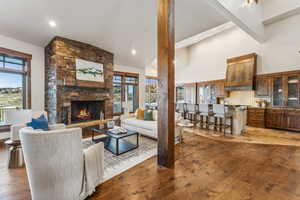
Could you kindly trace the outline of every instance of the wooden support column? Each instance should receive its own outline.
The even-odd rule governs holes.
[[[175,137],[174,139],[175,123],[174,116],[175,112],[174,105],[174,92],[175,88],[174,71],[175,39],[174,31],[175,27],[174,22],[174,0],[158,0],[158,51],[157,49],[158,55],[157,57],[158,61],[158,68],[159,90],[158,122],[158,165],[162,167],[170,168],[174,168],[174,145]]]

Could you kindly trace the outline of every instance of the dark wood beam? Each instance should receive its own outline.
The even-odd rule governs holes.
[[[174,0],[158,0],[158,57],[158,66],[159,88],[159,95],[158,118],[158,165],[162,167],[170,168],[174,168],[174,130],[175,126],[174,117],[174,92],[175,88],[174,71],[175,40],[174,36]]]

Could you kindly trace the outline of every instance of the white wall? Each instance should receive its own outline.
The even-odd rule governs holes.
[[[188,65],[182,66],[176,66],[176,82],[180,83],[189,82],[205,81],[209,80],[224,79],[226,72],[226,59],[254,52],[258,54],[258,74],[295,70],[300,69],[300,55],[298,52],[300,49],[300,41],[299,37],[300,33],[300,15],[296,15],[265,27],[265,29],[267,38],[265,42],[261,44],[259,43],[243,31],[236,27],[226,31],[207,39],[187,48],[189,55],[189,61]],[[177,52],[177,57],[185,57],[187,55]]]
[[[44,48],[40,47],[27,43],[14,39],[4,36],[0,35],[0,47],[18,51],[32,55],[31,68],[31,85],[32,99],[31,97],[32,103],[32,109],[35,110],[44,110]]]
[[[209,4],[230,20],[234,22],[236,24],[255,39],[258,41],[264,41],[264,27],[262,23],[262,8],[261,4],[256,4],[246,5],[246,1],[244,0],[206,0]]]
[[[145,69],[143,68],[139,68],[127,66],[119,65],[114,65],[114,71],[125,72],[134,73],[138,73],[139,75],[139,107],[143,108],[145,105]]]
[[[263,19],[264,21],[269,20],[269,19],[285,13],[300,7],[300,1],[298,0],[265,0],[261,2],[263,10]]]

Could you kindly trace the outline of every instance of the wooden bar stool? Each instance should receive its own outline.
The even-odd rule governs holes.
[[[186,104],[184,103],[176,103],[176,112],[182,114],[180,115],[184,118],[182,119],[186,119]]]
[[[213,108],[214,124],[214,130],[218,130],[221,132],[223,131],[225,137],[226,133],[226,131],[229,127],[230,131],[230,134],[233,134],[233,119],[232,114],[229,109],[229,108],[222,104],[213,104]],[[229,123],[228,125],[228,121],[229,119]]]
[[[203,126],[207,129],[209,129],[210,123],[210,113],[209,104],[200,104],[198,105],[199,115],[200,119],[199,120],[200,128],[203,128]]]
[[[193,122],[194,126],[197,124],[198,105],[196,104],[186,104],[186,111],[187,119],[191,121],[192,124]]]

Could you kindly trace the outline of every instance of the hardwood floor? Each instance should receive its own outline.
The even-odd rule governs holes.
[[[118,176],[102,184],[92,196],[88,200],[141,200],[145,199],[154,200],[169,200],[182,199],[187,200],[192,199],[199,200],[203,199],[212,200],[300,200],[300,147],[290,146],[254,144],[227,142],[214,140],[191,133],[185,133],[185,143],[180,145],[176,145],[176,161],[174,170],[157,168],[156,161],[156,157],[150,159],[125,172]],[[0,145],[0,200],[23,200],[30,199],[29,187],[28,187],[25,169],[7,170],[5,164],[7,151]]]

